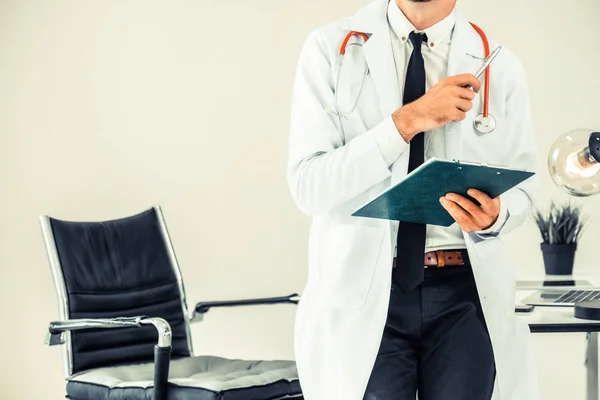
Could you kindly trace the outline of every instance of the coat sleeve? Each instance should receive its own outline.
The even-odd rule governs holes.
[[[371,187],[391,176],[389,166],[408,146],[400,136],[391,116],[386,117],[379,124],[355,137],[346,143],[337,125],[337,117],[326,110],[334,105],[334,88],[332,67],[327,47],[318,31],[313,31],[305,42],[300,55],[293,89],[287,179],[292,196],[297,206],[306,214],[313,215],[327,212],[362,193]]]
[[[522,225],[531,214],[534,194],[539,185],[539,179],[537,175],[539,168],[539,157],[532,118],[528,89],[524,69],[516,57],[513,62],[515,66],[515,70],[509,79],[509,90],[507,91],[506,104],[507,115],[504,123],[508,125],[506,132],[510,132],[510,140],[505,144],[513,149],[512,156],[507,164],[516,168],[522,168],[537,174],[501,195],[501,222],[496,225],[495,229],[473,234],[480,240],[490,237],[496,237],[501,234],[505,234]]]

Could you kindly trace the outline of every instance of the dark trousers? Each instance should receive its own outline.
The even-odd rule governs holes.
[[[365,395],[364,400],[415,400],[417,393],[420,400],[490,400],[495,378],[495,364],[491,343],[483,315],[472,271],[470,266],[461,266],[436,269],[425,269],[425,281],[411,293],[405,294],[393,283],[387,321],[376,362]]]

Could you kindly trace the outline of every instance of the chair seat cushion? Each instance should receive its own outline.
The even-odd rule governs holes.
[[[170,361],[168,400],[254,400],[299,398],[301,394],[295,363],[291,361],[264,361],[232,360],[210,356],[201,356]],[[69,398],[76,400],[117,400],[152,399],[154,366],[152,363],[113,367],[101,368],[76,374],[68,379],[67,392]]]

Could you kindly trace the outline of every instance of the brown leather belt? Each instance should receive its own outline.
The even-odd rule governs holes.
[[[438,268],[462,266],[469,265],[468,256],[467,252],[464,250],[440,250],[436,251],[428,252],[424,254],[424,268]],[[393,267],[395,268],[399,258],[402,261],[401,253],[400,256],[393,259]]]

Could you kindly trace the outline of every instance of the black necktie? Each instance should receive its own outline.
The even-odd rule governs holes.
[[[397,259],[395,271],[395,281],[406,294],[423,282],[424,272],[424,258],[426,234],[426,224],[400,222],[397,243]],[[426,86],[426,80],[424,62],[421,51],[422,43],[427,41],[427,35],[411,32],[409,36],[414,48],[409,62],[404,89],[403,103],[407,104],[416,100],[425,94]],[[409,173],[424,162],[424,133],[419,133],[410,141],[410,151],[408,167]]]

